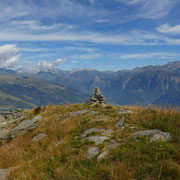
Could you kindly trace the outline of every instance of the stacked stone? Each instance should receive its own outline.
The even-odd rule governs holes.
[[[91,96],[90,100],[91,104],[106,104],[106,99],[105,98],[101,93],[99,88],[95,88],[95,90]]]

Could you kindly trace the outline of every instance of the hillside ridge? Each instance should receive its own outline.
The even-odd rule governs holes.
[[[7,131],[2,142],[2,132],[0,138],[2,144],[0,148],[0,177],[3,177],[4,173],[11,179],[92,179],[141,179],[179,179],[180,175],[179,153],[180,147],[179,143],[180,141],[179,125],[180,113],[172,109],[168,110],[159,108],[131,106],[118,106],[107,104],[100,105],[98,104],[93,105],[84,104],[48,106],[44,107],[38,107],[32,110],[28,110],[24,111],[18,110],[7,113],[5,119],[1,118],[0,128]]]

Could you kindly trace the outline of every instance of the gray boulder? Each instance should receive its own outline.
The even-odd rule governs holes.
[[[87,137],[87,138],[90,142],[94,142],[96,145],[103,144],[105,140],[108,140],[109,138],[110,137],[102,136],[90,136],[92,137]]]
[[[169,140],[171,140],[171,136],[168,132],[164,132],[156,129],[154,130],[145,130],[136,132],[132,134],[133,137],[144,136],[145,136],[149,137],[150,141],[151,142],[156,141],[160,141],[165,142]]]
[[[121,130],[119,131],[123,131],[124,127],[124,119],[121,120],[117,121],[119,122],[116,122],[115,126]]]
[[[13,129],[12,130],[10,134],[11,134],[11,138],[16,137],[16,136],[24,134],[28,132],[29,131],[31,131],[35,129],[39,120],[43,117],[39,115],[37,116],[32,119],[22,121],[20,124]]]

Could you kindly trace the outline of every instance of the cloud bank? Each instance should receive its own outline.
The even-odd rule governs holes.
[[[15,44],[5,44],[7,45],[0,46],[0,67],[7,68],[14,68],[17,64],[20,58],[20,54],[17,54],[20,52],[20,48],[17,48]]]

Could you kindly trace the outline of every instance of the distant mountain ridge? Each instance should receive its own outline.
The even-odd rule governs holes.
[[[4,104],[5,108],[11,105],[22,108],[30,108],[37,105],[55,104],[76,103],[87,101],[90,95],[94,90],[95,87],[99,87],[107,99],[107,101],[115,104],[126,105],[142,104],[147,105],[147,104],[168,105],[180,105],[180,61],[176,61],[160,66],[152,66],[138,67],[131,70],[121,70],[116,72],[110,71],[99,71],[91,69],[75,69],[71,71],[66,71],[59,69],[51,69],[34,73],[25,73],[22,69],[15,71],[0,68],[0,98],[1,100],[0,105],[2,108]]]
[[[20,108],[24,109],[25,108],[32,108],[36,106],[43,106],[49,104],[65,104],[80,103],[88,100],[88,94],[82,93],[74,89],[63,86],[53,83],[49,82],[46,80],[35,77],[20,76],[12,75],[0,75],[0,108],[1,112],[4,110]]]
[[[116,72],[110,71],[99,71],[91,69],[82,69],[74,71],[62,71],[60,70],[53,73],[54,75],[52,81],[56,81],[63,77],[74,83],[64,84],[64,81],[58,81],[59,84],[67,85],[69,87],[74,88],[82,92],[90,94],[92,93],[95,87],[99,87],[108,100],[110,102],[123,105],[130,104],[147,104],[170,105],[180,105],[180,101],[176,101],[176,97],[172,102],[170,97],[174,97],[175,94],[178,95],[180,90],[180,61],[169,62],[169,63],[165,65],[151,66],[139,67],[132,70],[121,70]],[[42,77],[46,79],[46,76]]]

